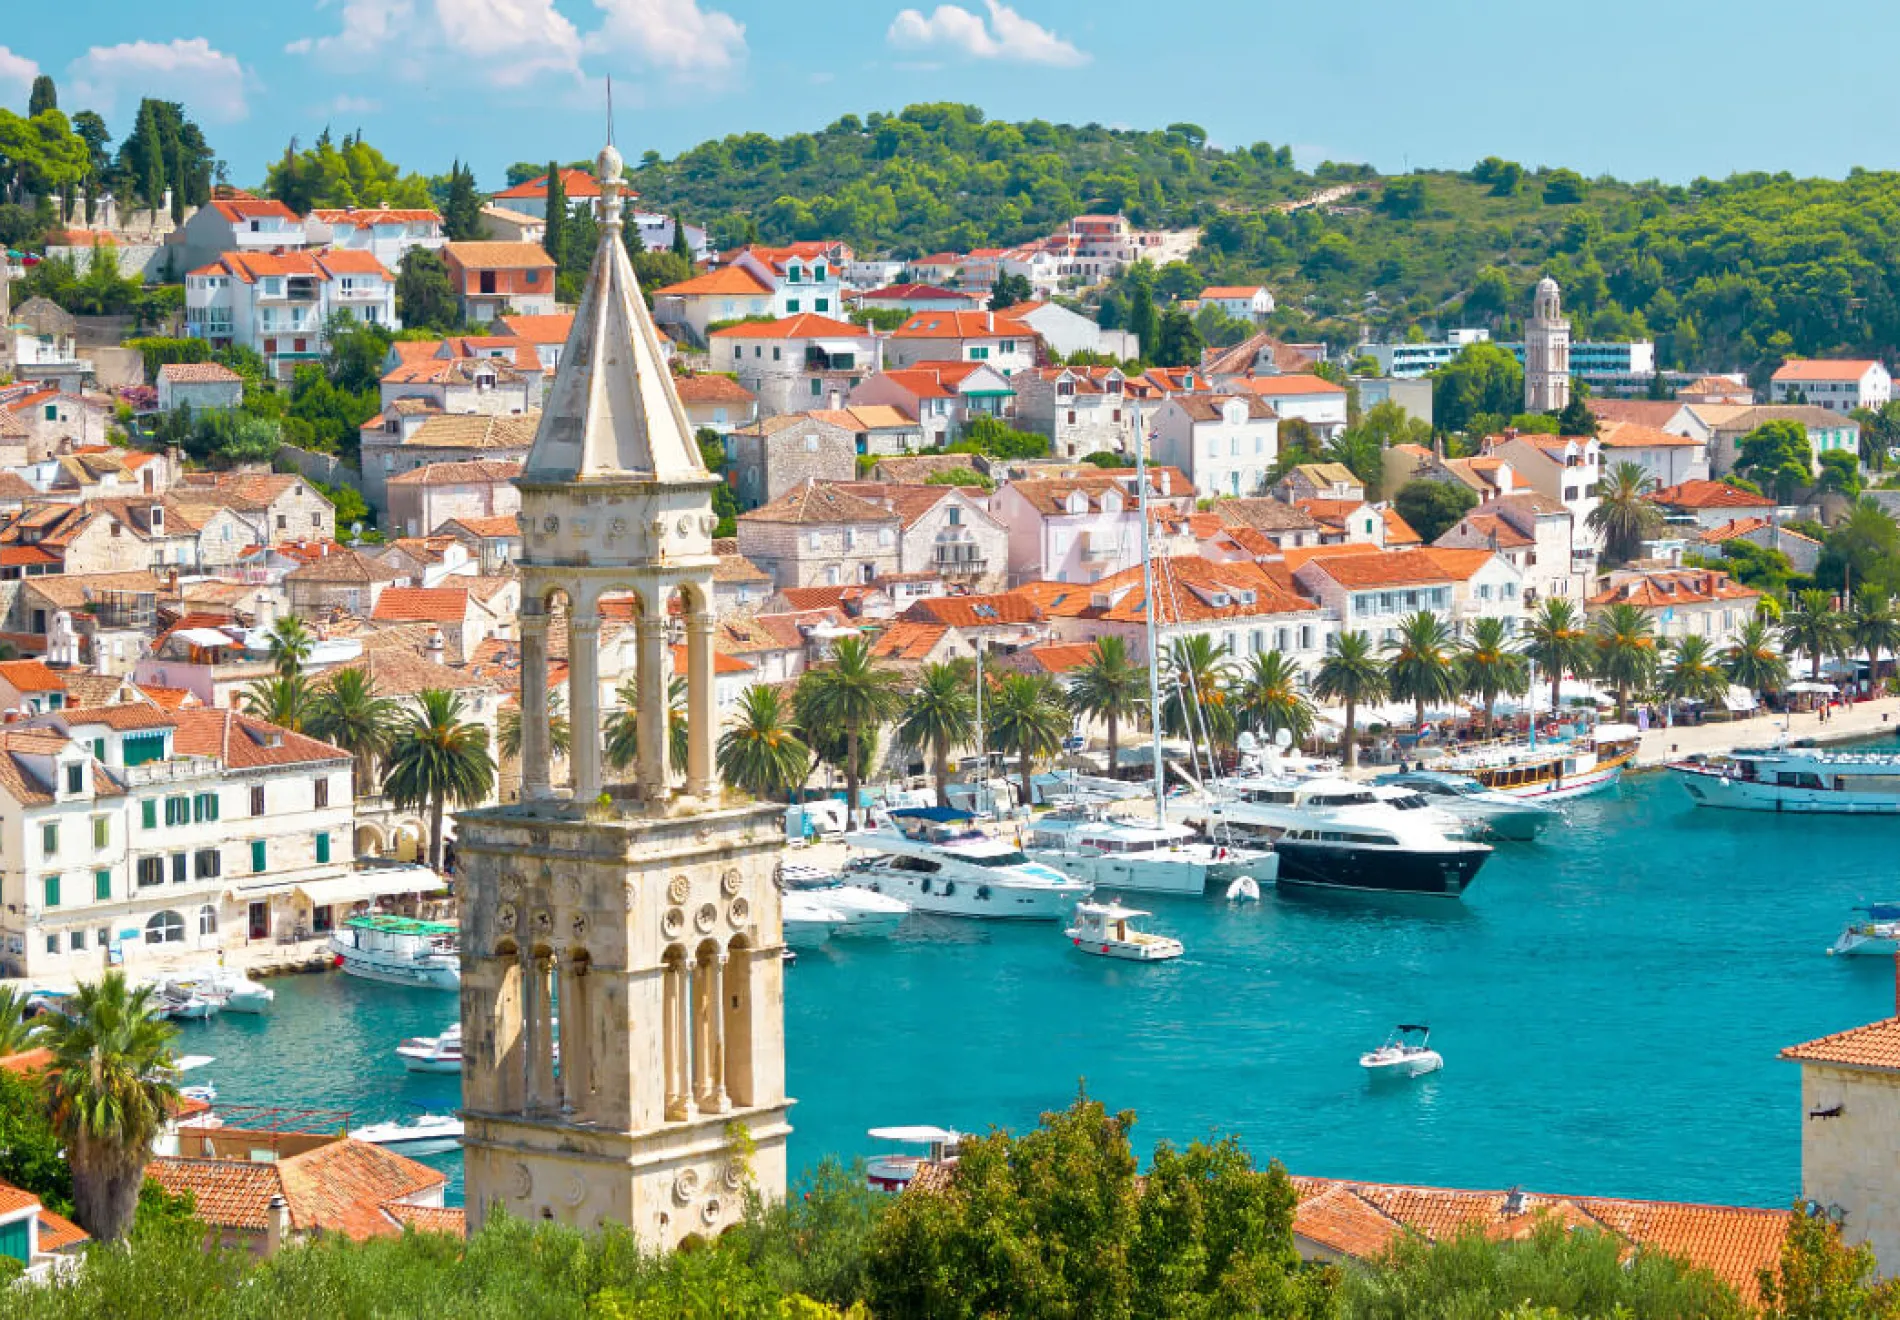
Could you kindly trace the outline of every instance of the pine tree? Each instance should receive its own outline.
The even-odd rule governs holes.
[[[544,247],[559,269],[565,268],[569,262],[567,250],[571,217],[558,164],[550,160],[547,177]]]
[[[682,217],[676,212],[672,218],[673,232],[671,252],[691,263],[694,255],[685,231]]]
[[[32,82],[28,106],[28,118],[35,117],[47,110],[54,110],[58,109],[56,86],[51,75],[39,74]]]

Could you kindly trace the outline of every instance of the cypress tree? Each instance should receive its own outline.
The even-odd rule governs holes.
[[[544,247],[555,263],[558,270],[565,270],[569,263],[568,242],[571,217],[558,164],[550,160],[547,177]]]
[[[464,167],[458,159],[452,166],[447,200],[444,209],[444,227],[450,239],[456,241],[469,241],[480,237],[481,223],[481,204],[475,188],[475,178],[471,167]]]
[[[672,218],[673,224],[673,234],[671,246],[672,253],[691,263],[693,259],[693,251],[685,233],[683,220],[677,211]]]
[[[33,81],[29,96],[28,117],[32,118],[48,110],[58,109],[56,86],[54,81],[50,75],[40,74]]]

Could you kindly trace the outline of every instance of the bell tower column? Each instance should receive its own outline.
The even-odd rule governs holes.
[[[641,798],[648,802],[665,802],[670,792],[668,687],[667,672],[665,599],[663,593],[655,592],[656,601],[646,602],[637,622],[638,763],[637,782]]]
[[[551,744],[549,716],[547,646],[549,621],[544,602],[524,603],[521,614],[521,794],[524,801],[551,797]]]
[[[577,608],[569,623],[569,677],[574,798],[577,802],[592,803],[602,791],[602,757],[599,667],[600,622],[590,602],[584,617]]]
[[[691,797],[709,797],[713,791],[714,751],[718,725],[714,641],[715,615],[708,610],[697,610],[689,616],[688,627],[687,665],[688,673],[688,754],[686,791]]]

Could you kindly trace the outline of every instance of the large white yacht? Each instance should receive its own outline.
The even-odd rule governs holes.
[[[1743,810],[1819,814],[1900,814],[1900,752],[1840,751],[1806,747],[1741,748],[1726,756],[1701,756],[1669,765],[1698,806]]]
[[[1491,853],[1490,846],[1450,836],[1439,824],[1439,813],[1388,799],[1369,786],[1338,778],[1293,779],[1261,776],[1222,780],[1200,807],[1201,814],[1219,819],[1236,832],[1259,833],[1271,839],[1279,860],[1279,886],[1407,895],[1460,897]]]
[[[927,808],[878,814],[872,827],[846,836],[849,844],[872,855],[855,859],[845,867],[849,881],[904,900],[917,913],[987,919],[1060,920],[1069,916],[1077,902],[1090,896],[1094,886],[1031,859],[1013,842],[990,837],[970,828],[970,818],[952,808]]]
[[[1464,822],[1464,836],[1516,841],[1533,841],[1549,821],[1559,816],[1557,810],[1545,804],[1485,787],[1472,777],[1433,770],[1413,770],[1380,777],[1375,783],[1413,791],[1437,808]]]
[[[1105,890],[1200,895],[1211,886],[1224,887],[1244,875],[1261,882],[1271,882],[1277,873],[1277,860],[1272,850],[1212,843],[1185,825],[1116,817],[1084,805],[1059,809],[1036,820],[1027,833],[1024,850],[1030,858]]]
[[[787,899],[799,898],[829,909],[838,919],[830,934],[848,937],[875,937],[892,935],[910,913],[910,904],[889,894],[874,892],[862,884],[848,884],[835,873],[819,868],[795,864],[781,864],[778,875],[779,884]]]

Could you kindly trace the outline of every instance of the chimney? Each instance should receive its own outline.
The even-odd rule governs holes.
[[[436,664],[445,664],[446,646],[445,638],[441,629],[437,627],[432,630],[425,649],[425,657]]]
[[[286,1199],[280,1192],[272,1195],[267,1205],[264,1255],[274,1256],[286,1242],[290,1229],[290,1215]]]
[[[179,568],[175,565],[170,567],[167,573],[167,591],[175,594],[179,588],[180,575]]]

